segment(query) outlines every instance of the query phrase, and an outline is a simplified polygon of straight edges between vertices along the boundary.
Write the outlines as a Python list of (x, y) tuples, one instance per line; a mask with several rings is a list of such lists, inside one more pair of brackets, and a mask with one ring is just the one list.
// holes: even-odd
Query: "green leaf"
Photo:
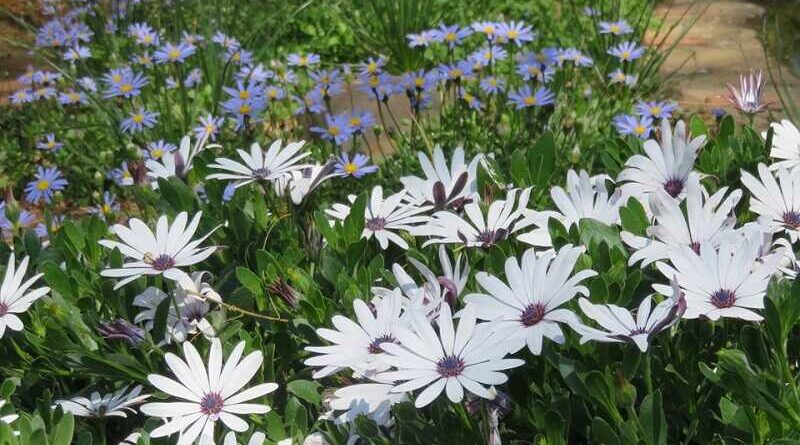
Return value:
[(295, 395), (301, 399), (315, 405), (319, 404), (321, 400), (321, 397), (318, 391), (322, 385), (315, 381), (303, 380), (295, 380), (287, 383), (287, 391)]
[(643, 206), (638, 199), (629, 199), (627, 205), (619, 209), (623, 229), (636, 235), (641, 236), (646, 236), (646, 229), (651, 225)]
[(239, 282), (246, 288), (254, 295), (259, 296), (263, 294), (263, 288), (261, 279), (254, 273), (250, 270), (244, 267), (236, 267), (236, 276)]
[(556, 154), (555, 140), (552, 132), (545, 132), (528, 151), (527, 158), (530, 177), (534, 185), (538, 188), (544, 188), (548, 185), (549, 181), (555, 170)]
[(365, 213), (368, 197), (366, 193), (361, 193), (356, 199), (350, 208), (350, 211), (343, 224), (345, 236), (343, 240), (347, 245), (357, 242), (361, 237), (365, 222)]
[(597, 220), (585, 218), (579, 221), (580, 238), (582, 243), (590, 249), (601, 244), (606, 244), (609, 249), (616, 249), (625, 256), (627, 256), (627, 252), (620, 238), (618, 230)]
[(592, 443), (596, 445), (621, 445), (619, 437), (605, 420), (599, 417), (594, 417), (591, 425)]
[(70, 413), (66, 413), (56, 425), (53, 431), (51, 445), (70, 445), (73, 436), (74, 428), (74, 416)]
[(639, 409), (639, 419), (647, 436), (646, 439), (650, 445), (665, 445), (667, 442), (667, 423), (662, 404), (662, 397), (660, 391), (655, 392), (646, 396), (641, 403)]
[(71, 299), (72, 293), (72, 286), (66, 273), (56, 264), (51, 262), (48, 262), (43, 265), (44, 278), (48, 285), (55, 291), (66, 299)]

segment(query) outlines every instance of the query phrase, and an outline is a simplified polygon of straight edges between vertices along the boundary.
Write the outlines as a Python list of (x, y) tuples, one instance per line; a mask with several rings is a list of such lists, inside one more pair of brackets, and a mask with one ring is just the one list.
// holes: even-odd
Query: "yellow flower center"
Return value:
[(619, 33), (621, 29), (620, 28), (618, 25), (614, 24), (609, 27), (611, 28), (609, 28), (612, 33)]
[(464, 72), (460, 69), (451, 69), (449, 73), (451, 78), (455, 78), (460, 77), (463, 73)]
[(369, 81), (370, 86), (373, 87), (373, 88), (378, 86), (379, 84), (379, 78), (376, 76), (370, 76)]
[(49, 181), (44, 179), (43, 179), (39, 181), (38, 181), (36, 185), (37, 189), (41, 191), (45, 191), (45, 190), (49, 189), (50, 185)]
[(276, 89), (272, 88), (271, 88), (267, 90), (267, 95), (271, 98), (276, 98), (278, 94), (278, 92)]
[(179, 49), (175, 48), (172, 48), (168, 53), (168, 58), (172, 60), (177, 60), (180, 56), (181, 54)]
[(335, 136), (339, 135), (341, 132), (341, 131), (338, 127), (334, 126), (330, 126), (332, 127), (328, 127), (328, 131), (330, 135)]
[(144, 43), (152, 43), (153, 39), (152, 35), (148, 34), (145, 34), (147, 35), (144, 35), (143, 39), (142, 39)]
[(128, 93), (132, 91), (133, 90), (133, 86), (130, 84), (124, 84), (120, 86), (120, 91), (123, 93)]
[(101, 208), (102, 212), (106, 214), (111, 213), (111, 207), (109, 204), (105, 203), (104, 203)]
[(534, 105), (537, 103), (537, 99), (533, 96), (526, 96), (523, 100), (524, 104), (529, 106)]
[(662, 108), (658, 106), (654, 106), (650, 108), (650, 113), (653, 115), (657, 115), (661, 114), (662, 110)]
[(251, 109), (250, 105), (246, 104), (242, 104), (239, 108), (239, 113), (242, 114), (246, 114), (250, 112), (251, 110)]
[(425, 82), (424, 78), (418, 77), (416, 79), (415, 77), (414, 83), (416, 87), (420, 87), (424, 86), (424, 82)]
[(214, 132), (217, 130), (217, 126), (214, 124), (209, 124), (205, 125), (205, 132), (209, 134)]
[(298, 65), (303, 66), (307, 65), (308, 63), (308, 57), (304, 55), (302, 56), (300, 56), (298, 61)]
[(72, 92), (67, 94), (68, 99), (72, 102), (76, 102), (79, 101), (80, 97), (80, 95), (76, 93)]
[(351, 126), (356, 127), (361, 125), (361, 119), (357, 117), (353, 117), (355, 118), (351, 118), (350, 121), (349, 120)]
[(53, 140), (49, 140), (46, 144), (46, 148), (50, 149), (54, 149), (56, 146), (56, 142)]
[(120, 83), (122, 80), (122, 76), (119, 74), (113, 74), (112, 77), (112, 81), (115, 83)]
[(634, 133), (638, 135), (641, 135), (645, 133), (646, 129), (643, 125), (639, 124), (634, 128)]
[(377, 72), (378, 68), (378, 66), (376, 62), (372, 61), (368, 63), (367, 68), (367, 72), (369, 73), (373, 73)]
[(510, 39), (516, 39), (518, 36), (519, 38), (519, 32), (516, 30), (512, 30), (514, 29), (507, 31), (507, 37)]
[(241, 53), (240, 52), (236, 52), (231, 56), (231, 60), (235, 62), (236, 62), (240, 61), (241, 57)]
[(457, 37), (457, 35), (456, 34), (452, 32), (448, 32), (445, 36), (445, 41), (446, 39), (449, 43), (450, 42), (456, 41)]
[(250, 92), (247, 90), (243, 90), (239, 92), (239, 98), (243, 100), (249, 99), (250, 97)]
[(161, 158), (163, 154), (163, 150), (159, 149), (155, 149), (151, 151), (151, 157), (155, 159), (159, 159)]
[(344, 167), (345, 172), (347, 172), (348, 174), (352, 174), (355, 173), (358, 169), (357, 165), (356, 165), (353, 163), (346, 163)]
[(631, 53), (628, 51), (623, 51), (621, 55), (621, 58), (624, 59), (629, 59), (631, 57)]
[(494, 26), (490, 25), (486, 25), (483, 29), (483, 32), (490, 35), (493, 34), (494, 34), (495, 30)]
[(139, 113), (135, 114), (132, 117), (133, 122), (139, 124), (143, 122), (145, 117), (144, 116), (143, 114)]

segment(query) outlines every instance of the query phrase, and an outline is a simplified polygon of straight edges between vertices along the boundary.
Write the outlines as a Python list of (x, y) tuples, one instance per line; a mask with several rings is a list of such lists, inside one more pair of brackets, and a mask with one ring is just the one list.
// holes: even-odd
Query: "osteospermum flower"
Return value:
[(605, 183), (611, 179), (606, 175), (599, 175), (591, 177), (583, 170), (579, 174), (572, 170), (568, 171), (566, 189), (556, 186), (551, 189), (551, 197), (558, 210), (557, 218), (568, 228), (579, 223), (581, 219), (587, 218), (594, 219), (608, 225), (613, 225), (619, 223), (619, 209), (628, 199), (619, 188), (610, 196)]
[[(753, 310), (764, 308), (764, 300), (769, 282), (784, 256), (782, 248), (765, 255), (762, 250), (762, 237), (752, 234), (737, 242), (723, 243), (718, 250), (708, 243), (700, 247), (699, 255), (689, 247), (683, 246), (672, 253), (670, 259), (671, 265), (663, 262), (656, 263), (658, 270), (666, 277), (675, 277), (685, 295), (686, 308), (683, 318), (691, 319), (703, 317), (715, 321), (722, 317), (737, 318), (750, 321), (760, 321), (763, 317)], [(652, 288), (663, 295), (668, 295), (671, 291), (669, 286), (655, 283)]]
[(52, 199), (54, 192), (62, 190), (68, 185), (68, 181), (62, 177), (61, 173), (56, 167), (46, 168), (39, 166), (34, 180), (28, 183), (25, 188), (26, 200), (32, 203), (39, 203), (41, 202), (50, 203)]
[(477, 192), (477, 166), (481, 159), (481, 155), (475, 156), (467, 165), (465, 161), (463, 148), (459, 147), (453, 151), (449, 167), (442, 148), (437, 146), (430, 159), (424, 152), (418, 152), (418, 158), (425, 177), (411, 176), (406, 176), (399, 179), (408, 193), (409, 201), (415, 204), (432, 205), (434, 210), (443, 210), (449, 208), (458, 210), (471, 201)]
[(612, 123), (621, 135), (631, 135), (641, 139), (646, 139), (652, 130), (653, 121), (651, 117), (642, 117), (640, 118), (633, 116), (622, 114), (613, 117)]
[(636, 314), (636, 319), (627, 309), (611, 304), (594, 304), (585, 298), (580, 298), (579, 304), (584, 314), (596, 322), (603, 330), (581, 325), (577, 330), (582, 335), (581, 344), (588, 341), (611, 342), (629, 342), (634, 344), (643, 352), (647, 351), (651, 340), (655, 335), (673, 326), (682, 316), (686, 308), (686, 302), (682, 292), (676, 281), (672, 280), (672, 295), (652, 308), (652, 295), (646, 296), (639, 305)]
[(429, 404), (444, 391), (451, 402), (458, 403), (464, 399), (464, 389), (473, 394), (488, 399), (493, 398), (485, 385), (498, 385), (507, 382), (507, 376), (500, 371), (524, 365), (524, 360), (505, 358), (505, 350), (501, 345), (503, 339), (477, 324), (474, 308), (468, 306), (461, 314), (457, 330), (454, 326), (452, 314), (448, 305), (442, 305), (437, 321), (438, 333), (423, 314), (416, 312), (410, 313), (412, 329), (399, 327), (395, 330), (399, 343), (384, 343), (380, 346), (385, 352), (381, 360), (397, 369), (378, 374), (379, 378), (397, 382), (392, 390), (393, 393), (406, 393), (425, 387), (416, 398), (415, 406), (420, 408)]
[[(785, 119), (780, 122), (774, 122), (769, 125), (773, 131), (772, 142), (770, 157), (779, 160), (768, 167), (772, 170), (778, 170), (784, 168), (790, 170), (800, 165), (800, 130), (790, 121)], [(767, 135), (767, 130), (760, 134), (766, 141)]]
[(760, 215), (759, 221), (774, 231), (786, 231), (794, 243), (800, 236), (800, 169), (787, 170), (783, 168), (776, 172), (777, 179), (765, 164), (758, 164), (758, 170), (760, 181), (748, 172), (741, 170), (741, 183), (751, 192), (750, 211)]
[[(420, 215), (428, 210), (430, 206), (418, 206), (408, 205), (403, 203), (406, 197), (406, 190), (384, 197), (382, 186), (377, 186), (373, 188), (365, 210), (365, 223), (361, 238), (369, 239), (373, 237), (378, 241), (380, 248), (386, 250), (390, 241), (403, 249), (408, 249), (408, 243), (394, 231), (413, 231), (417, 224), (427, 221), (427, 216)], [(336, 219), (345, 220), (350, 213), (350, 206), (338, 203), (333, 205), (331, 209), (326, 210), (327, 214)], [(348, 197), (351, 203), (355, 201), (355, 194)]]
[(188, 217), (187, 212), (180, 212), (170, 226), (166, 215), (161, 216), (156, 225), (155, 234), (141, 219), (133, 218), (129, 220), (129, 228), (118, 223), (111, 228), (121, 241), (101, 240), (100, 244), (110, 249), (119, 249), (124, 256), (134, 261), (125, 262), (122, 267), (102, 270), (101, 275), (107, 277), (124, 278), (113, 287), (117, 289), (144, 275), (162, 275), (174, 281), (189, 279), (188, 274), (178, 268), (198, 263), (206, 259), (216, 250), (216, 246), (202, 248), (198, 247), (213, 231), (196, 240), (192, 239), (199, 225), (202, 212), (198, 212), (187, 225)]
[(544, 87), (539, 87), (535, 92), (527, 85), (519, 89), (510, 93), (509, 96), (509, 102), (514, 105), (516, 109), (523, 109), (531, 107), (540, 107), (553, 104), (556, 96), (548, 89)]
[(341, 176), (352, 176), (356, 178), (360, 178), (367, 174), (376, 172), (379, 168), (377, 166), (369, 164), (370, 160), (369, 157), (362, 153), (356, 153), (351, 159), (348, 153), (342, 152), (335, 165), (335, 172)]
[(391, 393), (393, 385), (389, 383), (371, 382), (369, 383), (358, 383), (337, 389), (323, 404), (331, 409), (326, 415), (334, 420), (336, 424), (344, 424), (353, 422), (360, 416), (365, 416), (382, 426), (390, 426), (392, 422), (391, 409), (395, 404), (407, 401), (407, 394)]
[(661, 123), (661, 144), (653, 139), (648, 140), (643, 144), (645, 155), (638, 154), (631, 157), (626, 161), (624, 170), (619, 174), (617, 181), (623, 183), (622, 188), (626, 194), (639, 198), (643, 204), (648, 205), (649, 196), (657, 191), (662, 190), (674, 198), (681, 200), (685, 193), (685, 187), (693, 168), (698, 153), (705, 143), (706, 138), (703, 134), (691, 140), (687, 135), (685, 123), (680, 120), (676, 125), (673, 134), (668, 120), (664, 119)]
[(519, 203), (517, 203), (517, 194), (521, 190), (513, 189), (508, 192), (505, 200), (499, 200), (492, 202), (487, 211), (485, 216), (478, 203), (473, 201), (466, 204), (464, 208), (465, 217), (448, 211), (440, 211), (435, 213), (425, 225), (421, 226), (415, 230), (415, 234), (433, 237), (422, 245), (425, 246), (435, 243), (463, 244), (469, 247), (479, 247), (486, 248), (491, 247), (507, 238), (516, 231), (525, 227), (520, 222), (524, 216), (531, 190), (529, 187), (521, 191), (519, 195)]
[(250, 425), (238, 415), (251, 414), (266, 414), (271, 410), (268, 405), (249, 402), (276, 390), (278, 386), (274, 383), (263, 383), (241, 391), (259, 370), (263, 361), (262, 351), (256, 350), (241, 360), (246, 342), (237, 343), (223, 367), (223, 353), (221, 341), (215, 338), (211, 343), (207, 367), (191, 342), (183, 343), (185, 361), (170, 352), (165, 355), (165, 360), (178, 380), (171, 379), (157, 374), (149, 374), (148, 381), (155, 387), (173, 397), (179, 401), (144, 404), (141, 408), (143, 414), (164, 419), (166, 423), (153, 430), (149, 435), (153, 438), (164, 437), (179, 433), (178, 445), (191, 445), (197, 440), (199, 445), (213, 445), (215, 425), (219, 420), (228, 428), (237, 432), (245, 432)]
[(364, 301), (357, 299), (352, 303), (357, 322), (337, 314), (331, 321), (336, 330), (323, 328), (317, 329), (317, 335), (331, 343), (331, 346), (309, 346), (304, 349), (317, 355), (305, 360), (305, 365), (322, 368), (314, 372), (313, 377), (317, 379), (328, 376), (346, 367), (361, 375), (371, 375), (389, 368), (378, 359), (383, 350), (380, 345), (387, 342), (397, 342), (394, 333), (397, 326), (404, 326), (408, 323), (404, 317), (402, 294), (397, 290), (375, 301), (372, 310)]
[(736, 220), (733, 212), (742, 195), (741, 190), (735, 190), (726, 196), (728, 188), (723, 187), (710, 197), (696, 176), (688, 181), (686, 195), (686, 217), (680, 203), (662, 192), (655, 193), (650, 197), (649, 204), (656, 222), (647, 229), (647, 237), (637, 236), (629, 232), (621, 232), (621, 239), (629, 246), (636, 250), (629, 258), (630, 266), (642, 260), (642, 268), (656, 261), (668, 259), (674, 249), (687, 246), (698, 253), (702, 245), (709, 244), (716, 248), (722, 243), (734, 241), (740, 234), (734, 227)]
[(608, 54), (616, 57), (623, 62), (631, 62), (643, 56), (645, 52), (645, 48), (633, 42), (623, 42), (608, 50)]
[(506, 259), (505, 270), (507, 284), (497, 277), (480, 271), (475, 278), (485, 293), (468, 294), (465, 298), (468, 307), (473, 307), (478, 319), (491, 321), (494, 332), (504, 339), (502, 347), (509, 353), (517, 352), (527, 345), (530, 352), (537, 355), (541, 353), (544, 337), (561, 344), (566, 340), (559, 324), (565, 324), (575, 327), (579, 320), (572, 310), (560, 307), (578, 294), (588, 296), (589, 289), (578, 283), (597, 274), (594, 270), (585, 269), (573, 274), (576, 262), (585, 249), (568, 245), (561, 248), (557, 253), (550, 251), (537, 256), (533, 249), (526, 250), (519, 262), (513, 257)]
[(767, 80), (762, 77), (762, 73), (760, 70), (757, 75), (751, 71), (748, 76), (740, 75), (740, 87), (738, 90), (731, 84), (727, 84), (728, 92), (727, 99), (736, 109), (745, 114), (755, 114), (766, 110), (768, 105), (764, 98), (764, 94)]
[(287, 176), (292, 172), (307, 167), (299, 162), (310, 155), (310, 151), (301, 151), (306, 141), (294, 142), (282, 147), (282, 139), (273, 142), (267, 151), (263, 151), (258, 143), (251, 144), (250, 154), (239, 148), (237, 152), (244, 163), (225, 158), (216, 158), (214, 163), (209, 165), (210, 168), (225, 171), (221, 173), (208, 174), (207, 179), (234, 180), (237, 188), (255, 181), (274, 181)]
[(217, 145), (206, 145), (207, 139), (202, 138), (197, 139), (193, 145), (189, 136), (184, 136), (181, 140), (180, 144), (177, 150), (167, 151), (162, 153), (160, 159), (148, 159), (145, 163), (148, 178), (153, 179), (152, 186), (156, 190), (158, 187), (158, 178), (167, 179), (173, 177), (184, 177), (193, 167), (193, 160), (202, 151), (209, 147), (220, 147)]
[(160, 113), (156, 112), (150, 112), (143, 108), (140, 108), (127, 118), (122, 121), (120, 125), (121, 130), (126, 133), (132, 134), (140, 132), (147, 128), (151, 128), (155, 126), (157, 122), (157, 118)]
[(23, 329), (23, 323), (16, 314), (20, 314), (28, 310), (31, 305), (50, 291), (50, 287), (41, 287), (28, 292), (31, 287), (44, 274), (37, 274), (23, 282), (29, 261), (28, 257), (24, 258), (17, 268), (14, 254), (12, 253), (9, 258), (4, 277), (0, 290), (0, 339), (7, 328), (13, 331), (19, 331)]
[(127, 418), (128, 413), (136, 413), (134, 406), (144, 402), (150, 395), (148, 394), (142, 395), (142, 386), (138, 385), (129, 391), (127, 386), (115, 392), (102, 395), (98, 392), (93, 392), (89, 398), (80, 396), (69, 399), (56, 400), (55, 404), (60, 406), (63, 411), (71, 413), (76, 416), (94, 418), (117, 417)]

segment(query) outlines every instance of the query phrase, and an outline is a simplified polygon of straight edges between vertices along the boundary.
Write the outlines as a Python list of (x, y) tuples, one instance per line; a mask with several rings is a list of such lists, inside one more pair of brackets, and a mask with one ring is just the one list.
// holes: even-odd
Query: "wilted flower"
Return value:
[(762, 73), (760, 70), (757, 75), (751, 71), (748, 76), (740, 75), (740, 87), (738, 90), (731, 84), (727, 84), (728, 94), (726, 98), (736, 109), (745, 114), (754, 114), (766, 110), (769, 103), (765, 102), (764, 95), (767, 80), (762, 77)]
[(128, 387), (124, 387), (113, 393), (102, 395), (98, 392), (93, 392), (89, 398), (79, 396), (66, 400), (55, 400), (55, 404), (61, 407), (65, 412), (69, 412), (76, 416), (94, 418), (119, 417), (126, 418), (129, 413), (136, 413), (134, 406), (142, 403), (151, 396), (149, 394), (141, 395), (142, 385), (138, 385), (128, 392)]
[(127, 341), (132, 346), (136, 346), (144, 340), (145, 333), (143, 329), (137, 326), (132, 324), (126, 320), (121, 318), (105, 323), (100, 323), (97, 328), (97, 330), (102, 337), (109, 339), (119, 339)]

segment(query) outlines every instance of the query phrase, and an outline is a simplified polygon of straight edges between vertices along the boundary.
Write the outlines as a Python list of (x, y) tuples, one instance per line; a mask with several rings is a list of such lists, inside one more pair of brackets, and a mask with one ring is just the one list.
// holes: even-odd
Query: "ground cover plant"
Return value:
[[(750, 72), (728, 90), (734, 116), (718, 111), (710, 122), (684, 112), (662, 94), (659, 67), (682, 31), (654, 15), (653, 2), (467, 2), (457, 10), (445, 1), (177, 2), (43, 2), (31, 31), (37, 64), (18, 79), (20, 87), (2, 108), (0, 139), (1, 212), (0, 357), (0, 444), (501, 444), (792, 444), (800, 442), (800, 397), (797, 366), (800, 299), (795, 252), (800, 219), (800, 132), (792, 122), (774, 117), (763, 97), (766, 76)], [(760, 129), (756, 114), (772, 122)]]

